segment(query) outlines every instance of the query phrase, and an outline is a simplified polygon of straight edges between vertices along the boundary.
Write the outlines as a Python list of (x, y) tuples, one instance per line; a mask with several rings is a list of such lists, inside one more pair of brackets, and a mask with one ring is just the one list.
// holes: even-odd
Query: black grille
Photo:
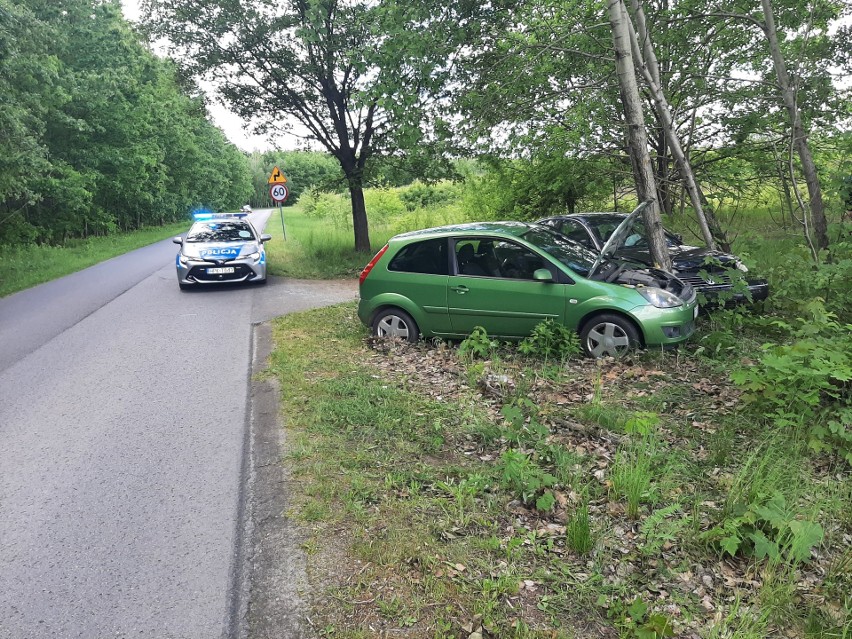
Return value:
[(680, 272), (677, 276), (681, 280), (691, 285), (698, 290), (702, 291), (713, 290), (723, 290), (730, 289), (732, 285), (730, 279), (727, 275), (719, 273), (711, 273), (709, 278), (711, 282), (706, 281), (697, 274), (685, 273)]
[(244, 264), (234, 264), (226, 266), (235, 268), (233, 273), (215, 274), (208, 274), (206, 269), (215, 267), (211, 266), (194, 266), (189, 272), (188, 277), (197, 281), (210, 282), (222, 282), (242, 280), (253, 273), (251, 269)]

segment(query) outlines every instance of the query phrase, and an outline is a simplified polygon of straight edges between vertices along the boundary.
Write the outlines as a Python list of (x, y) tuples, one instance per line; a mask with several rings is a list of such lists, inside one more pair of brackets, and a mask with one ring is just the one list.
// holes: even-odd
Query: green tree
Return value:
[(123, 18), (118, 0), (97, 1), (87, 0), (0, 0), (0, 156), (0, 243), (28, 241), (61, 242), (70, 237), (109, 233), (116, 228), (127, 229), (179, 219), (193, 206), (201, 204), (217, 208), (232, 206), (249, 194), (250, 186), (246, 158), (208, 121), (206, 111), (193, 86), (182, 83), (172, 63), (154, 57)]
[(337, 191), (346, 184), (339, 162), (327, 153), (304, 151), (271, 151), (262, 153), (253, 153), (249, 159), (251, 166), (253, 192), (251, 203), (255, 206), (266, 205), (269, 201), (269, 188), (268, 179), (274, 167), (279, 167), (286, 177), (289, 194), (285, 206), (295, 204), (303, 193), (313, 188)]
[[(417, 127), (400, 127), (390, 116), (393, 110), (386, 108), (390, 103), (416, 99), (417, 91), (405, 92), (398, 67), (378, 64), (393, 34), (381, 32), (382, 8), (371, 1), (344, 2), (337, 0), (289, 0), (277, 4), (261, 3), (236, 3), (226, 0), (187, 2), (180, 0), (146, 0), (150, 33), (167, 38), (189, 73), (216, 81), (223, 99), (239, 114), (248, 120), (259, 114), (274, 114), (275, 126), (288, 128), (288, 122), (297, 121), (340, 164), (350, 195), (356, 251), (370, 251), (367, 213), (363, 193), (368, 166), (373, 158), (398, 148), (402, 139), (408, 146), (419, 136)], [(389, 94), (377, 89), (397, 86)], [(384, 80), (388, 73), (394, 80)]]

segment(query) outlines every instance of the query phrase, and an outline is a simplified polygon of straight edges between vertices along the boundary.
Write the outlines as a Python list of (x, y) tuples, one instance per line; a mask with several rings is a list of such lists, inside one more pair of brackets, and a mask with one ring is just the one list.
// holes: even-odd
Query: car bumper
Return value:
[(746, 283), (750, 295), (747, 295), (743, 292), (732, 293), (732, 287), (715, 285), (695, 286), (696, 292), (702, 294), (708, 303), (708, 307), (716, 306), (724, 299), (724, 306), (729, 307), (745, 304), (754, 303), (766, 300), (769, 294), (769, 284), (764, 280), (753, 280)]
[[(222, 264), (200, 261), (190, 261), (186, 264), (181, 263), (179, 259), (176, 260), (177, 277), (180, 284), (185, 285), (212, 285), (226, 283), (236, 283), (266, 280), (266, 266), (265, 255), (257, 261), (250, 259), (234, 260)], [(220, 269), (226, 272), (218, 272), (214, 269)]]
[(662, 346), (673, 345), (686, 341), (695, 331), (695, 322), (698, 312), (698, 303), (694, 301), (675, 308), (662, 309), (649, 305), (639, 307), (633, 310), (632, 314), (638, 322), (643, 334), (644, 341), (646, 346)]

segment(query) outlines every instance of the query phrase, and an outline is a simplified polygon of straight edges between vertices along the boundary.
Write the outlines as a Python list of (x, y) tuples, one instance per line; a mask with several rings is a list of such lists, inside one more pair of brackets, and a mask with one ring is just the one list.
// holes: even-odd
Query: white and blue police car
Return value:
[(266, 281), (266, 256), (263, 244), (271, 239), (271, 235), (259, 234), (243, 213), (220, 214), (216, 213), (195, 213), (195, 221), (184, 238), (180, 236), (173, 238), (173, 242), (182, 246), (176, 257), (177, 278), (181, 289), (225, 283), (254, 282), (263, 285)]

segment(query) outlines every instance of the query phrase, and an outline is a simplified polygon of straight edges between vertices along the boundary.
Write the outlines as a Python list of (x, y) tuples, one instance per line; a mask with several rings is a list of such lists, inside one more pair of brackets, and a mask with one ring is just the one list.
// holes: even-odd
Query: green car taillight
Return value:
[(388, 248), (388, 244), (386, 244), (374, 257), (365, 267), (362, 271), (359, 278), (359, 285), (362, 284), (369, 274), (372, 269), (375, 265), (381, 258)]

